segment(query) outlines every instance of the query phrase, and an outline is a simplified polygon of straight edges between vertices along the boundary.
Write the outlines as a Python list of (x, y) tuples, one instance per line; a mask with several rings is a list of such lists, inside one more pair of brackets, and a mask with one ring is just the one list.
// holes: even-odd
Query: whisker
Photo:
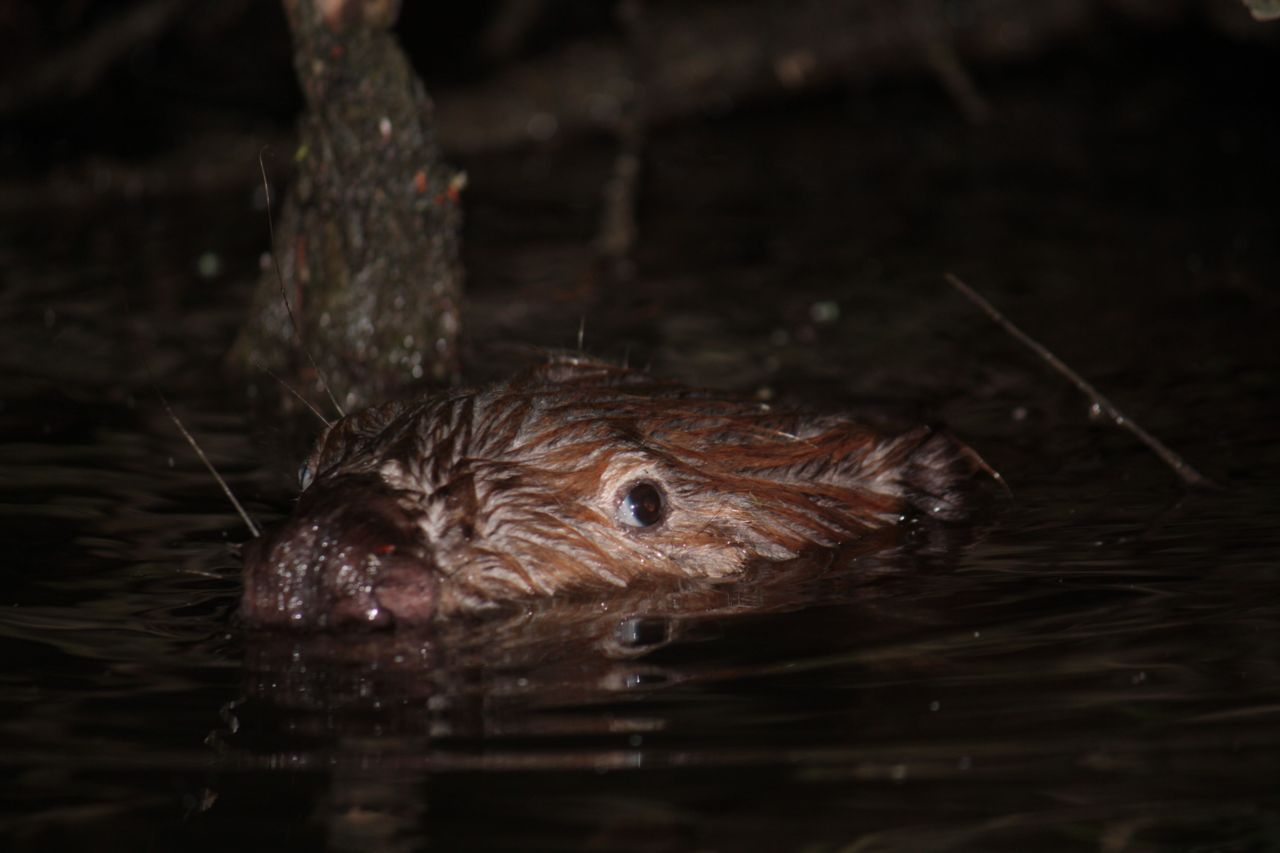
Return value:
[(274, 379), (294, 396), (302, 403), (327, 427), (332, 427), (332, 422), (325, 417), (316, 406), (291, 385), (268, 368), (255, 360), (253, 363), (255, 367)]
[(346, 413), (337, 400), (323, 373), (312, 356), (302, 337), (299, 325), (289, 300), (276, 250), (276, 241), (274, 229), (272, 205), (270, 189), (264, 162), (264, 153), (268, 147), (259, 150), (258, 159), (263, 186), (270, 240), (270, 253), (280, 290), (281, 297), (286, 309), (298, 345), (312, 367), (323, 388), (340, 417), (345, 417)]
[(260, 528), (255, 524), (240, 502), (234, 495), (225, 479), (221, 476), (192, 435), (177, 417), (164, 395), (157, 390), (158, 395), (166, 413), (209, 471), (230, 501), (245, 524), (251, 532), (254, 538), (259, 538), (261, 534)]

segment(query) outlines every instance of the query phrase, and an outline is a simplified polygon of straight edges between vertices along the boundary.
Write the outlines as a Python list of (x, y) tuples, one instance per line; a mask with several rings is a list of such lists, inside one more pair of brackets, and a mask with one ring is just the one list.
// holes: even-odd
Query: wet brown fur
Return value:
[[(846, 417), (785, 411), (653, 379), (647, 374), (584, 358), (562, 356), (498, 385), (405, 404), (391, 403), (344, 418), (326, 431), (306, 465), (314, 477), (285, 527), (248, 551), (243, 613), (253, 623), (316, 626), (413, 622), (521, 598), (596, 592), (658, 578), (721, 578), (862, 538), (918, 512), (946, 520), (962, 515), (961, 487), (976, 471), (975, 458), (953, 439), (924, 427), (889, 437)], [(639, 481), (656, 484), (665, 496), (666, 516), (650, 528), (629, 527), (618, 520), (618, 506), (629, 490)]]

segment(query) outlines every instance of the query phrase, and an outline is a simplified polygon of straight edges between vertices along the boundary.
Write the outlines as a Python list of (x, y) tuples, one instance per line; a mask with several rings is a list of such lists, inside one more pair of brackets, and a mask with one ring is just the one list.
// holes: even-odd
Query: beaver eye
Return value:
[(304, 460), (298, 471), (298, 481), (301, 490), (306, 490), (314, 478), (313, 472), (309, 460)]
[(651, 482), (643, 481), (630, 486), (622, 496), (618, 504), (617, 513), (618, 520), (628, 526), (638, 528), (647, 528), (658, 524), (665, 516), (665, 499), (660, 488)]

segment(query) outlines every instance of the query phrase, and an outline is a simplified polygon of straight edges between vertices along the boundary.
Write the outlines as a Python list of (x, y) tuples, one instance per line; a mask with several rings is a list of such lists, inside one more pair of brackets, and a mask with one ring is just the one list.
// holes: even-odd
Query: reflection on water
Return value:
[[(573, 186), (594, 187), (598, 151), (532, 152), (475, 164), (471, 244), (477, 339), (571, 344), (583, 312), (601, 355), (620, 357), (630, 344), (678, 379), (771, 390), (834, 408), (885, 406), (946, 422), (999, 468), (1011, 485), (969, 530), (920, 531), (881, 549), (792, 565), (736, 583), (543, 606), (438, 626), (429, 634), (300, 637), (243, 632), (234, 619), (242, 531), (157, 404), (160, 385), (257, 516), (277, 518), (287, 506), (288, 431), (252, 418), (238, 391), (215, 377), (256, 256), (246, 250), (235, 280), (208, 283), (182, 272), (179, 296), (158, 300), (121, 285), (205, 252), (199, 211), (174, 212), (170, 230), (125, 252), (109, 243), (73, 270), (57, 248), (14, 226), (33, 248), (13, 260), (1, 299), (0, 520), (7, 545), (0, 605), (0, 760), (5, 768), (0, 833), (6, 849), (284, 849), (757, 850), (1263, 850), (1280, 848), (1280, 526), (1275, 398), (1275, 174), (1245, 167), (1280, 143), (1274, 110), (1223, 115), (1199, 86), (1160, 67), (1141, 82), (1164, 93), (1138, 130), (1123, 88), (1101, 106), (1050, 80), (993, 87), (994, 127), (970, 130), (929, 92), (868, 93), (870, 108), (817, 104), (786, 115), (669, 131), (654, 141), (642, 279), (626, 291), (591, 292)], [(1131, 437), (1088, 422), (1084, 403), (945, 290), (938, 273), (953, 267), (1227, 489), (1189, 494)], [(779, 167), (796, 192), (785, 211), (771, 189), (746, 178)], [(526, 195), (519, 218), (504, 212), (502, 179), (513, 174)], [(1047, 115), (1080, 131), (1035, 148)], [(1238, 144), (1231, 157), (1209, 155), (1226, 121)], [(1192, 154), (1209, 177), (1189, 178), (1176, 167)], [(518, 237), (532, 206), (542, 225), (533, 237)]]

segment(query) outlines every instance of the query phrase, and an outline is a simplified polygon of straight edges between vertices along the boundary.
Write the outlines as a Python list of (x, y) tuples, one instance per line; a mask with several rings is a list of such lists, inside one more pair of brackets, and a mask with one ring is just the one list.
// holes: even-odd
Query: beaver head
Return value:
[(924, 427), (889, 437), (846, 417), (797, 413), (655, 380), (643, 373), (583, 358), (561, 357), (501, 384), (408, 403), (390, 403), (344, 418), (327, 429), (301, 471), (302, 493), (293, 515), (274, 534), (251, 543), (246, 552), (243, 616), (254, 624), (326, 627), (354, 623), (383, 626), (483, 608), (518, 598), (599, 591), (652, 578), (718, 578), (737, 575), (745, 568), (855, 541), (871, 531), (897, 524), (913, 511), (948, 520), (963, 514), (958, 488), (975, 473), (974, 456), (951, 438)]

